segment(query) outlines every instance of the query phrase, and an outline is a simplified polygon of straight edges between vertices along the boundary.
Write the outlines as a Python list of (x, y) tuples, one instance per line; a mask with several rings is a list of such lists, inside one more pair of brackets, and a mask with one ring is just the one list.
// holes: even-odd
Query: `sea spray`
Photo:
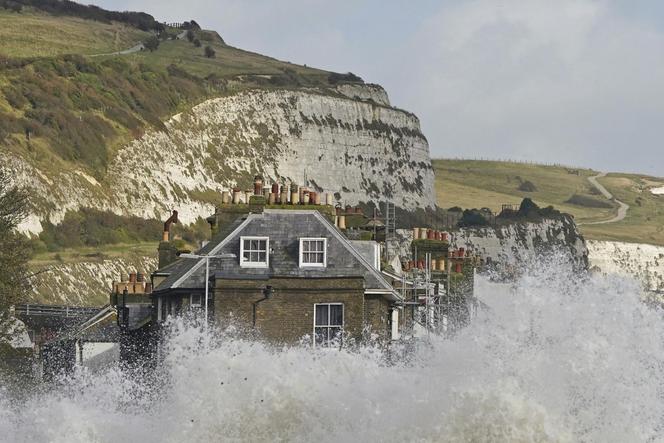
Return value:
[(200, 325), (178, 320), (172, 322), (169, 337), (164, 346), (162, 362), (148, 376), (136, 377), (115, 367), (98, 374), (81, 371), (69, 378), (65, 385), (11, 405), (0, 396), (0, 432), (11, 441), (113, 442), (202, 441), (435, 441), (556, 442), (577, 441), (600, 442), (664, 442), (664, 325), (661, 311), (641, 303), (638, 283), (622, 278), (593, 275), (573, 276), (566, 265), (555, 262), (539, 263), (512, 284), (498, 284), (479, 277), (475, 293), (486, 307), (468, 327), (457, 332), (453, 338), (433, 337), (417, 346), (411, 358), (400, 361), (372, 346), (346, 351), (314, 350), (305, 346), (275, 348), (237, 336), (236, 332), (224, 330), (207, 334)]

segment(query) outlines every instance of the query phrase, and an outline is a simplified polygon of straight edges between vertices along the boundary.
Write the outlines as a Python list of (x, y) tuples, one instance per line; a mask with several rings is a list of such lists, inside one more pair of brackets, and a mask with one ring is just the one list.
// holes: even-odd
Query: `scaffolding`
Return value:
[(384, 257), (386, 261), (389, 260), (390, 254), (390, 245), (396, 238), (396, 211), (395, 204), (388, 201), (385, 204), (385, 244)]
[(429, 337), (433, 334), (440, 335), (451, 335), (468, 324), (477, 314), (479, 303), (473, 294), (463, 293), (457, 293), (451, 288), (450, 269), (449, 263), (445, 272), (431, 272), (431, 253), (425, 253), (425, 266), (421, 269), (412, 269), (403, 275), (401, 281), (401, 291), (404, 309), (410, 309), (411, 328), (413, 337)]

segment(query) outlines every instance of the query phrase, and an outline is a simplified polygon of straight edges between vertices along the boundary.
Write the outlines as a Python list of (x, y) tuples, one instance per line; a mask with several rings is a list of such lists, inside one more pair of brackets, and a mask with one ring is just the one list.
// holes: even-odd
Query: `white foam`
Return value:
[(522, 442), (586, 441), (593, 442), (660, 441), (664, 417), (661, 384), (664, 361), (664, 326), (660, 313), (639, 302), (639, 285), (627, 279), (599, 275), (571, 279), (566, 266), (540, 263), (538, 267), (547, 271), (528, 273), (517, 285), (494, 284), (483, 279), (478, 282), (477, 294), (490, 308), (453, 339), (438, 338), (413, 350), (406, 362), (386, 364), (386, 355), (370, 347), (353, 352), (315, 352), (305, 347), (291, 347), (277, 350), (224, 334), (210, 338), (178, 321), (174, 326), (174, 334), (166, 348), (164, 366), (157, 371), (160, 383), (157, 399), (146, 394), (143, 386), (117, 369), (96, 375), (83, 373), (71, 379), (66, 390), (42, 394), (24, 404), (10, 404), (0, 393), (0, 434), (21, 441), (101, 441), (105, 442), (210, 441), (465, 441)]

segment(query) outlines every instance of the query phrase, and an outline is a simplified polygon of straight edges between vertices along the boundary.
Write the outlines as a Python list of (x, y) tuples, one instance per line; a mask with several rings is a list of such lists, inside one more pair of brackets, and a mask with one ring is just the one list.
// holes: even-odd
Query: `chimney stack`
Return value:
[(171, 215), (164, 224), (164, 228), (162, 237), (162, 241), (165, 242), (169, 242), (170, 240), (170, 228), (173, 223), (178, 223), (178, 212), (179, 211), (173, 210)]
[(263, 179), (261, 176), (257, 175), (254, 179), (254, 192), (253, 190), (254, 195), (259, 195), (257, 196), (263, 195)]

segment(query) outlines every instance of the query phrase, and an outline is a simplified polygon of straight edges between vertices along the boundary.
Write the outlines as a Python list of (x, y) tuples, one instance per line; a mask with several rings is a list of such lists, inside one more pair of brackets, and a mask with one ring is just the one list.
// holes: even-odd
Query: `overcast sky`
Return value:
[(358, 73), (365, 81), (382, 84), (387, 90), (394, 105), (418, 114), (433, 157), (512, 159), (562, 163), (612, 171), (644, 172), (664, 177), (664, 2), (657, 0), (592, 1), (542, 0), (389, 1), (371, 0), (191, 0), (174, 2), (159, 0), (98, 0), (94, 3), (108, 9), (145, 11), (164, 21), (196, 20), (202, 27), (218, 31), (228, 44), (285, 60), (337, 71)]

